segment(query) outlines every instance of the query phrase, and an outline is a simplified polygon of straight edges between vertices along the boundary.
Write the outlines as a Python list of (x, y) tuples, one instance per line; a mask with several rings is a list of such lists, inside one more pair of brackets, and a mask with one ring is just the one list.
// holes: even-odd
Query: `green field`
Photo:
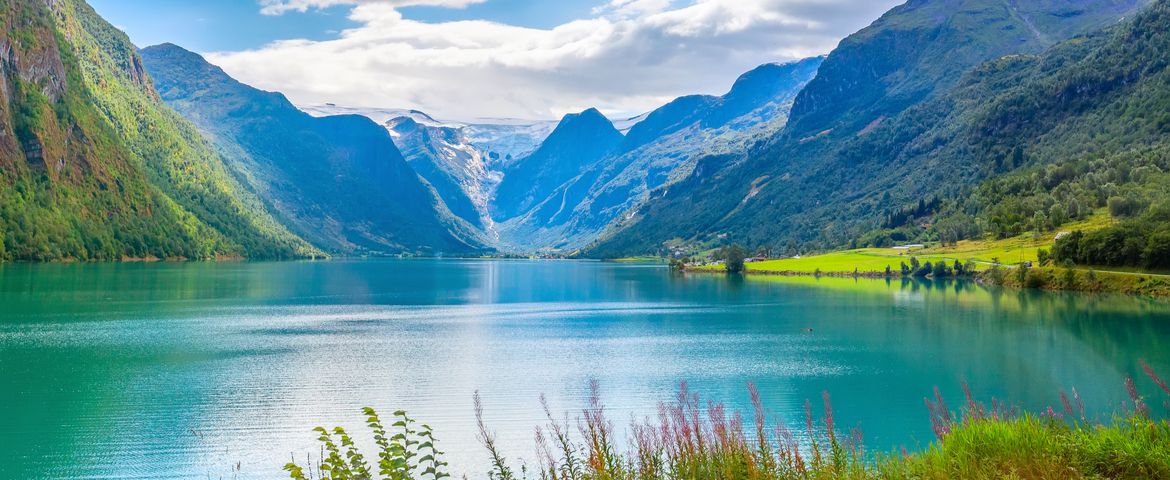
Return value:
[[(1037, 262), (1039, 249), (1051, 249), (1057, 232), (1049, 232), (1038, 235), (1027, 234), (1007, 239), (963, 241), (954, 246), (930, 245), (926, 248), (909, 252), (888, 248), (869, 248), (843, 251), (805, 257), (750, 263), (746, 267), (749, 273), (809, 273), (877, 273), (884, 272), (887, 266), (895, 272), (900, 271), (902, 262), (910, 264), (910, 257), (917, 257), (921, 262), (954, 261), (966, 262), (970, 260), (986, 265), (997, 263), (1008, 265), (1015, 265), (1025, 262)], [(1095, 230), (1114, 222), (1103, 208), (1087, 220), (1062, 226), (1058, 231)], [(720, 271), (723, 267), (699, 267), (695, 270)]]

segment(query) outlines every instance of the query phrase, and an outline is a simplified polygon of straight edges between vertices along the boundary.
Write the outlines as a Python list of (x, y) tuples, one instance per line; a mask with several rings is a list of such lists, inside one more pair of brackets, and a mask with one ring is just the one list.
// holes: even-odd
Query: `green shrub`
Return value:
[(378, 449), (376, 466), (372, 467), (364, 454), (358, 450), (351, 436), (340, 426), (331, 431), (321, 427), (316, 428), (324, 453), (315, 473), (312, 465), (303, 468), (295, 463), (288, 463), (284, 469), (295, 480), (306, 480), (313, 478), (336, 480), (370, 480), (377, 478), (388, 480), (438, 480), (451, 476), (444, 471), (448, 464), (441, 459), (442, 453), (436, 449), (432, 428), (426, 425), (419, 426), (403, 411), (394, 412), (395, 421), (391, 426), (392, 432), (387, 431), (374, 409), (366, 408), (362, 411), (367, 417), (367, 424), (372, 432)]

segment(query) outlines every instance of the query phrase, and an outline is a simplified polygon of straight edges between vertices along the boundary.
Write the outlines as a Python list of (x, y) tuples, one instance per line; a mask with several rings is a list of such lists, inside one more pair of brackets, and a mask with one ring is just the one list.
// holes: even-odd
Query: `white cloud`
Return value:
[(472, 4), (481, 3), (487, 0), (259, 0), (262, 13), (268, 15), (280, 15), (292, 11), (305, 12), (311, 9), (321, 9), (344, 5), (355, 5), (363, 3), (381, 3), (393, 6), (434, 6), (456, 8), (461, 8)]
[(291, 40), (274, 43), (253, 51), (212, 53), (208, 57), (238, 79), (261, 88), (284, 92), (298, 104), (331, 103), (372, 107), (416, 108), (448, 120), (506, 116), (548, 119), (593, 106), (614, 114), (641, 113), (683, 94), (724, 92), (739, 74), (763, 63), (796, 59), (826, 53), (844, 36), (859, 29), (902, 0), (693, 0), (682, 6), (678, 0), (611, 0), (594, 10), (594, 16), (543, 30), (483, 21), (427, 23), (404, 18), (396, 7), (422, 3), (462, 6), (475, 0), (264, 0), (264, 7), (297, 10), (340, 4), (352, 5), (350, 18), (361, 25), (326, 41)]
[(674, 0), (611, 0), (610, 2), (602, 6), (597, 7), (593, 10), (594, 14), (609, 14), (627, 16), (634, 16), (660, 12), (664, 11), (671, 6)]

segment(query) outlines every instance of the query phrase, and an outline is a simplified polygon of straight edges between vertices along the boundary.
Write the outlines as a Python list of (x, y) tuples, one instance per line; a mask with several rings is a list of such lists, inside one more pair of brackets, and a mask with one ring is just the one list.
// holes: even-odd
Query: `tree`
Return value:
[(1026, 263), (1024, 264), (1020, 264), (1018, 268), (1016, 269), (1017, 279), (1020, 285), (1025, 285), (1030, 269)]
[(1124, 218), (1136, 216), (1144, 211), (1147, 207), (1147, 203), (1136, 194), (1131, 192), (1123, 196), (1118, 196), (1110, 197), (1107, 202), (1111, 215), (1116, 218)]
[(728, 247), (721, 248), (720, 257), (725, 263), (727, 273), (736, 274), (743, 273), (745, 269), (745, 262), (747, 255), (747, 251), (741, 245), (735, 244)]
[(1077, 282), (1076, 275), (1076, 271), (1072, 268), (1065, 268), (1063, 271), (1063, 277), (1062, 284), (1065, 288), (1072, 289), (1076, 286)]
[(1026, 160), (1024, 151), (1022, 146), (1016, 146), (1012, 152), (1011, 161), (1009, 168), (1010, 169), (1018, 168), (1024, 164)]
[(1170, 232), (1163, 231), (1163, 232), (1154, 233), (1149, 239), (1145, 251), (1143, 252), (1145, 267), (1153, 269), (1163, 269), (1170, 268)]
[(950, 276), (950, 270), (947, 266), (946, 262), (942, 261), (938, 261), (933, 265), (932, 274), (934, 278), (942, 278)]
[(1079, 263), (1081, 260), (1081, 243), (1084, 237), (1084, 232), (1079, 230), (1060, 238), (1056, 241), (1051, 253), (1054, 260), (1061, 263), (1070, 262)]
[(932, 274), (934, 270), (932, 263), (928, 261), (924, 264), (917, 270), (915, 272), (916, 277), (924, 278)]

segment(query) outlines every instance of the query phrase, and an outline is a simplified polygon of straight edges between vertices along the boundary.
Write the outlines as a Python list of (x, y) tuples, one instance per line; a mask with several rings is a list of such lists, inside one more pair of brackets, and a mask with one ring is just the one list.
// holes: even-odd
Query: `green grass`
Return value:
[[(771, 419), (757, 390), (749, 384), (754, 416), (744, 416), (701, 398), (683, 384), (673, 401), (661, 404), (657, 419), (631, 420), (629, 441), (621, 443), (600, 399), (598, 383), (593, 382), (591, 399), (574, 422), (569, 416), (557, 417), (544, 405), (547, 422), (535, 430), (537, 462), (516, 468), (508, 459), (509, 451), (532, 451), (523, 447), (501, 444), (485, 422), (478, 392), (473, 401), (479, 440), (492, 460), (483, 467), (489, 480), (679, 480), (988, 479), (1135, 479), (1170, 478), (1170, 422), (1151, 417), (1147, 402), (1163, 401), (1170, 389), (1144, 362), (1140, 363), (1150, 380), (1161, 390), (1156, 397), (1142, 397), (1131, 378), (1124, 385), (1130, 400), (1110, 423), (1089, 420), (1077, 392), (1061, 396), (1061, 407), (1038, 414), (1024, 413), (996, 401), (989, 406), (969, 396), (961, 410), (951, 411), (937, 392), (925, 405), (937, 440), (920, 453), (874, 454), (866, 452), (859, 432), (841, 430), (836, 424), (829, 392), (824, 393), (818, 406), (806, 401), (804, 425), (794, 432)], [(291, 462), (284, 468), (293, 479), (440, 479), (447, 476), (431, 427), (417, 425), (403, 412), (395, 412), (396, 421), (387, 433), (375, 411), (364, 409), (378, 448), (376, 465), (371, 466), (344, 428), (314, 430), (323, 446), (322, 460), (304, 467)]]
[[(811, 274), (819, 272), (827, 274), (854, 273), (882, 273), (888, 268), (897, 273), (903, 262), (909, 264), (912, 256), (924, 263), (942, 260), (950, 263), (956, 261), (965, 263), (969, 260), (984, 264), (999, 263), (1007, 265), (1015, 265), (1025, 262), (1038, 262), (1038, 249), (1052, 249), (1057, 231), (1038, 234), (1028, 234), (1006, 239), (969, 240), (959, 242), (954, 246), (930, 245), (926, 249), (918, 250), (909, 253), (891, 248), (869, 248), (843, 251), (792, 259), (774, 260), (747, 264), (748, 273), (770, 273)], [(1103, 208), (1088, 219), (1062, 226), (1059, 231), (1093, 231), (1114, 223), (1107, 211)], [(697, 267), (701, 271), (720, 271), (723, 267)]]
[(989, 419), (967, 421), (946, 436), (944, 441), (934, 444), (925, 452), (887, 463), (885, 467), (890, 474), (885, 478), (946, 479), (1086, 479), (1093, 478), (1138, 479), (1170, 478), (1170, 429), (1165, 422), (1155, 422), (1136, 416), (1116, 420), (1113, 425), (1073, 426), (1048, 417), (1030, 415), (1006, 421)]
[(1154, 297), (1170, 297), (1170, 277), (1158, 274), (1127, 272), (1099, 271), (1082, 268), (1071, 269), (1046, 267), (1029, 269), (1021, 280), (1018, 272), (1005, 272), (1000, 279), (990, 278), (992, 282), (1011, 287), (1090, 292), (1105, 292)]

